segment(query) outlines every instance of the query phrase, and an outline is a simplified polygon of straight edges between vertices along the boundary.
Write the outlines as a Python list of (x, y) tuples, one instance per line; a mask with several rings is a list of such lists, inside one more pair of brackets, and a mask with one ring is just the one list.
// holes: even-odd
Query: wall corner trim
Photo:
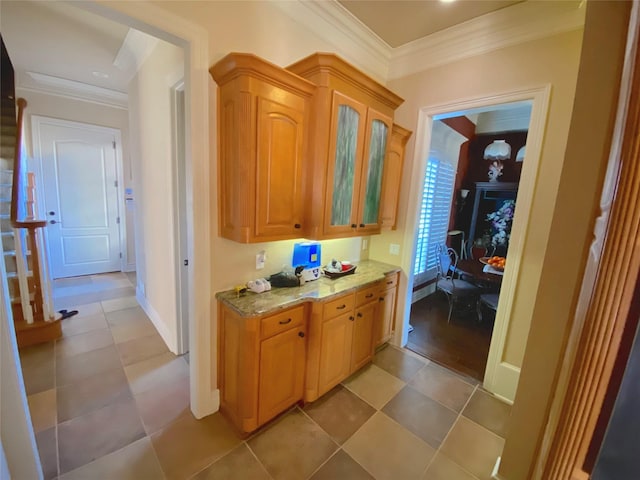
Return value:
[(138, 303), (145, 312), (153, 324), (167, 346), (172, 353), (177, 354), (177, 340), (173, 334), (169, 330), (158, 313), (150, 304), (146, 298), (137, 287), (136, 290), (136, 299)]

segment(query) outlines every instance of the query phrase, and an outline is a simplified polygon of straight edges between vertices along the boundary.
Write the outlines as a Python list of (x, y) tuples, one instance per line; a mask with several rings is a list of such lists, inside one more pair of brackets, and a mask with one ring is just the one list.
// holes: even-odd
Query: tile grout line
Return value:
[[(256, 454), (249, 445), (247, 440), (243, 440), (242, 444), (244, 444), (249, 451), (250, 453), (255, 459), (263, 470), (267, 474), (270, 479), (274, 479), (274, 478), (257, 456)], [(223, 458), (225, 457), (221, 457), (221, 459)], [(213, 462), (216, 463), (218, 462)]]
[(332, 442), (337, 446), (337, 449), (332, 452), (330, 456), (317, 467), (306, 479), (309, 479), (330, 460), (334, 456), (342, 449), (342, 446), (336, 441), (334, 439), (327, 431), (312, 418), (308, 414), (306, 411), (298, 406), (296, 408), (307, 418), (323, 432), (327, 435)]
[(469, 472), (468, 470), (460, 465), (456, 462), (451, 459), (445, 454), (441, 452), (442, 444), (443, 446), (452, 431), (459, 420), (463, 416), (462, 414), (465, 409), (478, 388), (478, 385), (476, 385), (471, 393), (469, 397), (461, 409), (451, 427), (436, 450), (433, 456), (429, 462), (423, 474), (424, 475), (430, 467), (439, 452), (450, 460), (457, 466), (467, 473), (471, 475), (475, 480), (477, 477)]

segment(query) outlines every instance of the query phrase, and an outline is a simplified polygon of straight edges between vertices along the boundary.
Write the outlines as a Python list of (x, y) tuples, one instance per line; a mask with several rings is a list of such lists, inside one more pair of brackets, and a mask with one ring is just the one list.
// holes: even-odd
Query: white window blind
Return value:
[(436, 245), (445, 243), (447, 234), (455, 174), (453, 166), (449, 163), (430, 156), (427, 163), (416, 243), (416, 253), (414, 271), (414, 283), (419, 284), (436, 277)]

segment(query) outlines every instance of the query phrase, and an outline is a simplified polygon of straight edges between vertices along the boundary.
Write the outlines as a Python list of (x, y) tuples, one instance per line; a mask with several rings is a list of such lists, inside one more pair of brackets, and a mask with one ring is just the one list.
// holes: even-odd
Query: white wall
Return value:
[(129, 84), (130, 133), (134, 184), (137, 268), (137, 297), (142, 306), (171, 350), (175, 352), (177, 348), (176, 280), (174, 276), (175, 266), (175, 238), (172, 199), (174, 194), (171, 98), (171, 89), (184, 75), (184, 58), (182, 49), (161, 40)]
[[(113, 128), (120, 130), (122, 135), (122, 155), (124, 187), (120, 190), (124, 196), (124, 189), (132, 186), (132, 169), (129, 150), (129, 125), (128, 112), (124, 109), (66, 97), (17, 88), (16, 95), (25, 98), (28, 104), (25, 113), (24, 125), (28, 154), (31, 158), (33, 150), (31, 130), (31, 115), (37, 115)], [(126, 259), (127, 269), (134, 269), (136, 261), (135, 256), (135, 237), (133, 227), (133, 212), (126, 211), (120, 215), (126, 218)]]

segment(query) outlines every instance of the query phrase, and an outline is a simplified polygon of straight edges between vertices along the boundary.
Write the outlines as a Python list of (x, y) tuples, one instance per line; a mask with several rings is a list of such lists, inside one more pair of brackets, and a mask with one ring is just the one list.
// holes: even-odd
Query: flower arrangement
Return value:
[(494, 212), (487, 214), (486, 220), (490, 222), (492, 231), (491, 234), (491, 243), (493, 246), (504, 245), (508, 244), (510, 237), (511, 228), (515, 207), (515, 200), (505, 200), (499, 208)]

